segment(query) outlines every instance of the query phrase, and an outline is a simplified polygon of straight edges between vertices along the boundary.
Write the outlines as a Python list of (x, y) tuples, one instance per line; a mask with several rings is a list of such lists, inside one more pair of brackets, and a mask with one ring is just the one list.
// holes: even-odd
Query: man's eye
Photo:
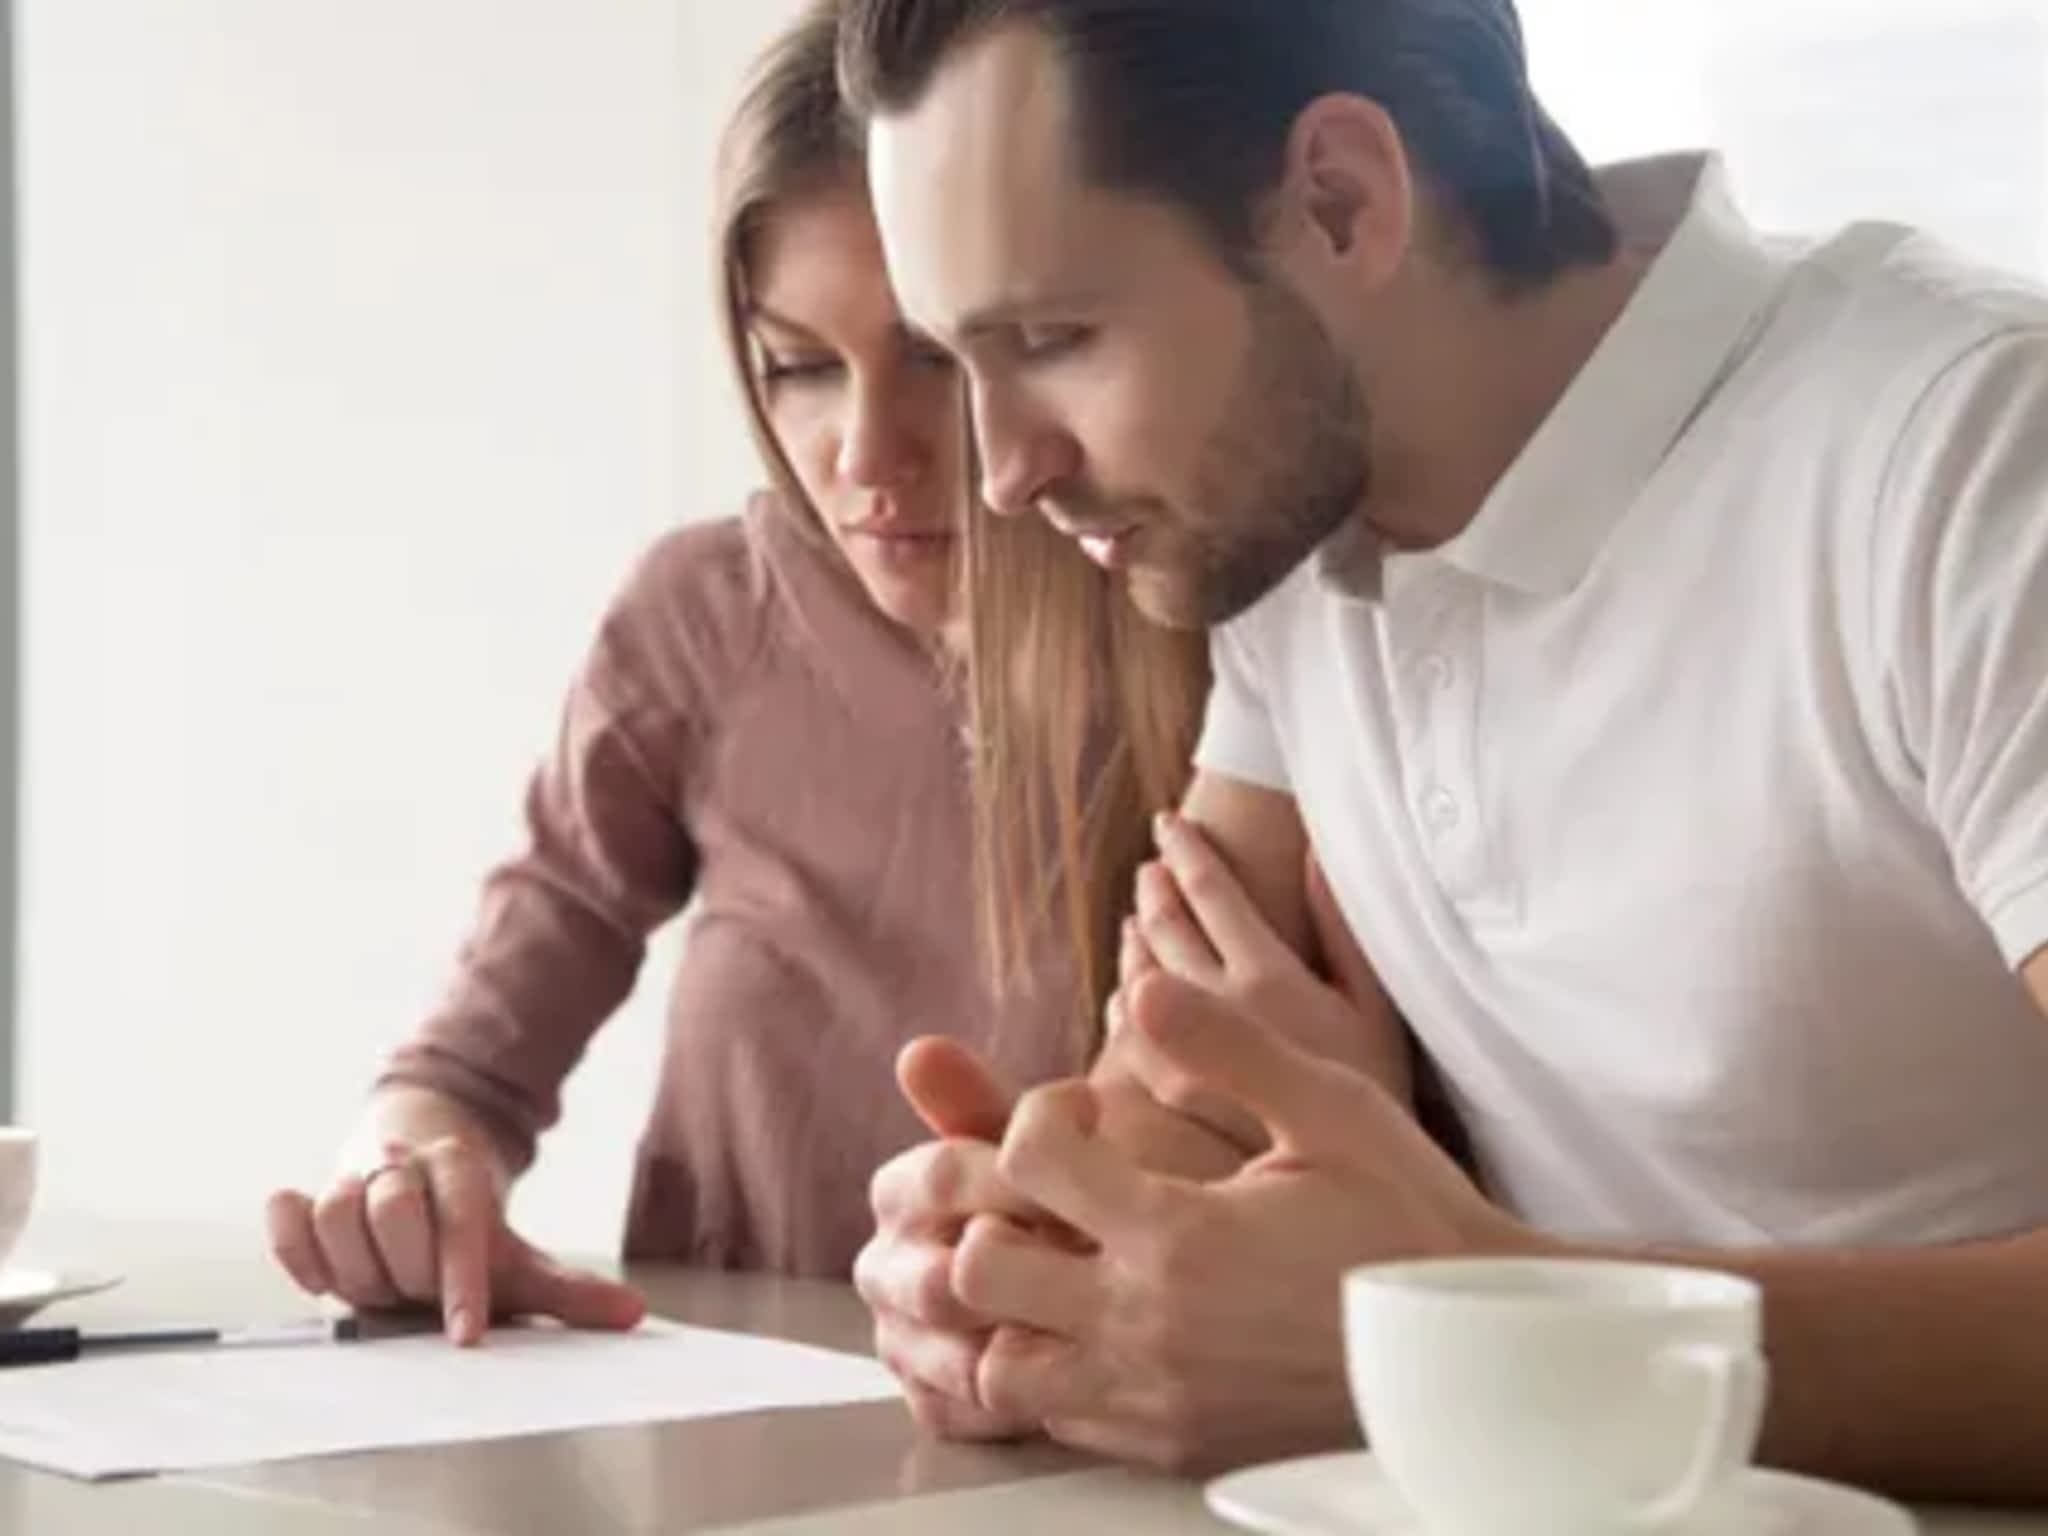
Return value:
[(1027, 361), (1048, 361), (1074, 352), (1087, 343), (1093, 335), (1091, 328), (1081, 325), (1025, 325), (1018, 328), (1016, 335), (1018, 353)]
[(822, 382), (837, 377), (844, 369), (839, 359), (826, 357), (781, 359), (770, 357), (763, 360), (761, 374), (766, 385), (797, 385)]

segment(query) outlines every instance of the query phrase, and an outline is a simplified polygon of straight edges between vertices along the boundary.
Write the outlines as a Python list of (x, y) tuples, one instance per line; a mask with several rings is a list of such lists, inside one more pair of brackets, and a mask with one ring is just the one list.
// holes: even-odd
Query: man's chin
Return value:
[(1138, 567), (1127, 571), (1124, 584), (1133, 605), (1150, 623), (1173, 630), (1190, 632), (1208, 629), (1216, 622), (1197, 587), (1168, 572)]

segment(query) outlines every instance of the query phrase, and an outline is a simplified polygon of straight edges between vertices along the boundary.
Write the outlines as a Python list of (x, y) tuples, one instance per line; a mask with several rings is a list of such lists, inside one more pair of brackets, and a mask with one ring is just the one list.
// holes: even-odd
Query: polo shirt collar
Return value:
[[(1584, 578), (1606, 540), (1672, 447), (1739, 358), (1741, 347), (1788, 271), (1734, 207), (1718, 156), (1678, 155), (1614, 165), (1598, 177), (1626, 246), (1661, 248), (1623, 312), (1467, 528), (1432, 554), (1484, 580), (1538, 596), (1565, 594)], [(1354, 518), (1315, 556), (1323, 579), (1357, 596), (1374, 596), (1380, 591), (1384, 554), (1373, 531)]]

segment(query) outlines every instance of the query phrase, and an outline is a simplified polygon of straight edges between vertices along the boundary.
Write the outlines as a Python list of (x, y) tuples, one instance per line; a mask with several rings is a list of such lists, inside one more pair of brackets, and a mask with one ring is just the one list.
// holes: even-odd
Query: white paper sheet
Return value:
[(549, 1328), (494, 1329), (483, 1348), (458, 1351), (436, 1336), (262, 1349), (198, 1349), (97, 1357), (57, 1365), (0, 1369), (0, 1457), (88, 1479), (390, 1448), (455, 1443), (602, 1426), (671, 1421), (770, 1409), (877, 1401), (897, 1395), (892, 1377), (873, 1360), (783, 1342), (652, 1321), (630, 1335), (579, 1333)]

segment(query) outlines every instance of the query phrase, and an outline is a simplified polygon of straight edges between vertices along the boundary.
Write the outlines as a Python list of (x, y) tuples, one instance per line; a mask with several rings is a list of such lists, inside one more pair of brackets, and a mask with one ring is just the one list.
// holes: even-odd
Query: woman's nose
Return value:
[(928, 437), (910, 417), (905, 403), (886, 388), (866, 387), (856, 390), (841, 440), (838, 471), (846, 481), (864, 489), (888, 489), (912, 483), (927, 469), (931, 456)]

